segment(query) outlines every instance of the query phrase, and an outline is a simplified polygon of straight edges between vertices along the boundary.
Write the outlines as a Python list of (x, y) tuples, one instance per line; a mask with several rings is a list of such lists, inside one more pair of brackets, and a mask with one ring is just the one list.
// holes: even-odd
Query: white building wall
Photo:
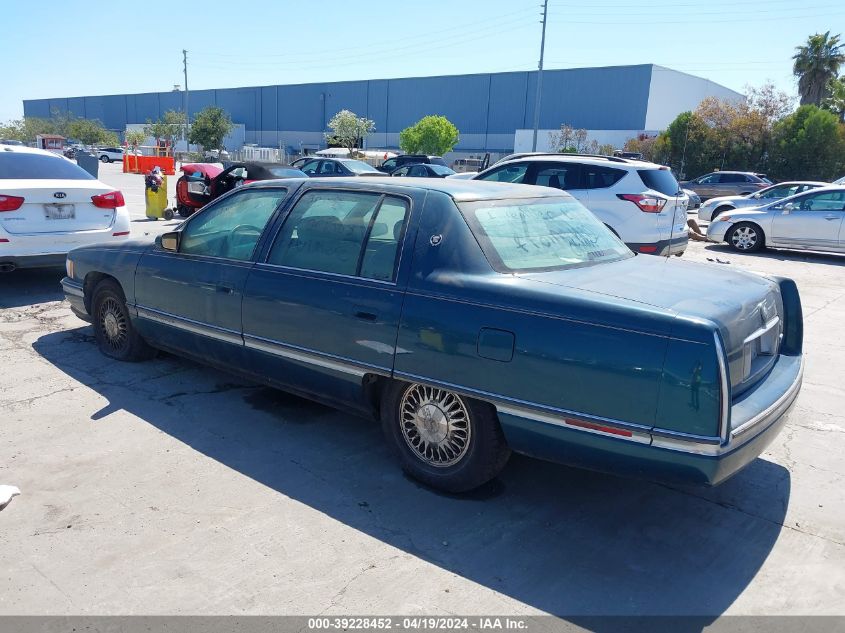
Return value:
[(649, 130), (664, 130), (682, 112), (694, 110), (704, 98), (712, 96), (722, 99), (740, 101), (746, 99), (743, 95), (709, 80), (656, 65), (652, 67), (652, 73), (646, 117), (645, 128)]
[[(631, 130), (587, 130), (588, 137), (587, 142), (595, 140), (600, 144), (611, 144), (615, 148), (621, 148), (627, 140), (645, 132), (650, 135), (657, 134), (657, 131)], [(514, 152), (527, 152), (532, 151), (533, 129), (517, 129), (514, 136)], [(559, 132), (559, 129), (555, 130), (538, 130), (536, 151), (553, 151), (550, 142), (550, 134)]]

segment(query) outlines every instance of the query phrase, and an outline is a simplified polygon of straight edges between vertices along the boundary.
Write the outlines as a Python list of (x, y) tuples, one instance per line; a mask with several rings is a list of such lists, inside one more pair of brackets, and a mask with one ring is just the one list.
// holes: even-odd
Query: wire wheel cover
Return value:
[(99, 327), (102, 334), (102, 338), (111, 349), (116, 352), (121, 351), (125, 345), (128, 339), (128, 326), (126, 314), (118, 301), (111, 297), (107, 297), (100, 306), (98, 318)]
[(468, 451), (471, 435), (471, 425), (468, 410), (460, 397), (446, 390), (413, 384), (405, 392), (400, 403), (400, 425), (405, 442), (416, 456), (427, 464), (437, 467), (448, 467), (460, 461)]

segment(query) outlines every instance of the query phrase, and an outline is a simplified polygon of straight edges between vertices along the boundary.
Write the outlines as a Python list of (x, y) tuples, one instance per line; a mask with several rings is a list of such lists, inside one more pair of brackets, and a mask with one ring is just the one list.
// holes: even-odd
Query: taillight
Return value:
[(120, 191), (113, 191), (111, 192), (92, 196), (91, 200), (95, 207), (102, 208), (113, 209), (125, 205), (124, 197)]
[(641, 211), (648, 213), (660, 213), (666, 202), (666, 200), (652, 195), (634, 194), (617, 194), (617, 198), (632, 202), (638, 206)]
[(25, 201), (24, 197), (4, 195), (0, 195), (0, 212), (11, 211), (19, 209)]

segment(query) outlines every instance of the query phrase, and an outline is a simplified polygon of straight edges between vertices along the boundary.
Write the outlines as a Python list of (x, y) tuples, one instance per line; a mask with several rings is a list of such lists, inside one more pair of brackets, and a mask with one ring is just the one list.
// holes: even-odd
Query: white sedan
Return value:
[(845, 185), (821, 187), (761, 206), (724, 212), (713, 220), (707, 229), (707, 240), (715, 242), (726, 242), (738, 251), (753, 252), (768, 247), (814, 250), (840, 253), (845, 251)]
[(130, 232), (130, 220), (122, 193), (102, 183), (71, 161), (62, 156), (44, 150), (15, 146), (0, 146), (0, 272), (10, 272), (17, 268), (53, 266), (63, 265), (68, 251), (79, 246), (102, 242), (114, 242), (128, 239)]
[(123, 161), (124, 153), (124, 149), (117, 147), (107, 147), (97, 149), (97, 155), (100, 161), (107, 163), (115, 161)]

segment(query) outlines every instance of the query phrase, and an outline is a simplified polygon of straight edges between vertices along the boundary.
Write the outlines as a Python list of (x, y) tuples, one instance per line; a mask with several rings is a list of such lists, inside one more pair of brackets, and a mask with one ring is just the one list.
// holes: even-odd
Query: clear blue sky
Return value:
[[(540, 35), (540, 0), (428, 0), (424, 2), (369, 0), (354, 3), (347, 0), (249, 2), (204, 0), (186, 2), (60, 1), (24, 2), (9, 0), (2, 7), (0, 121), (22, 116), (22, 99), (158, 91), (182, 84), (182, 48), (188, 49), (190, 89), (536, 69)], [(703, 3), (690, 0), (550, 0), (546, 50), (546, 68), (654, 63), (702, 76), (737, 90), (772, 79), (783, 90), (795, 92), (790, 56), (811, 32), (845, 33), (845, 0), (711, 0)]]

